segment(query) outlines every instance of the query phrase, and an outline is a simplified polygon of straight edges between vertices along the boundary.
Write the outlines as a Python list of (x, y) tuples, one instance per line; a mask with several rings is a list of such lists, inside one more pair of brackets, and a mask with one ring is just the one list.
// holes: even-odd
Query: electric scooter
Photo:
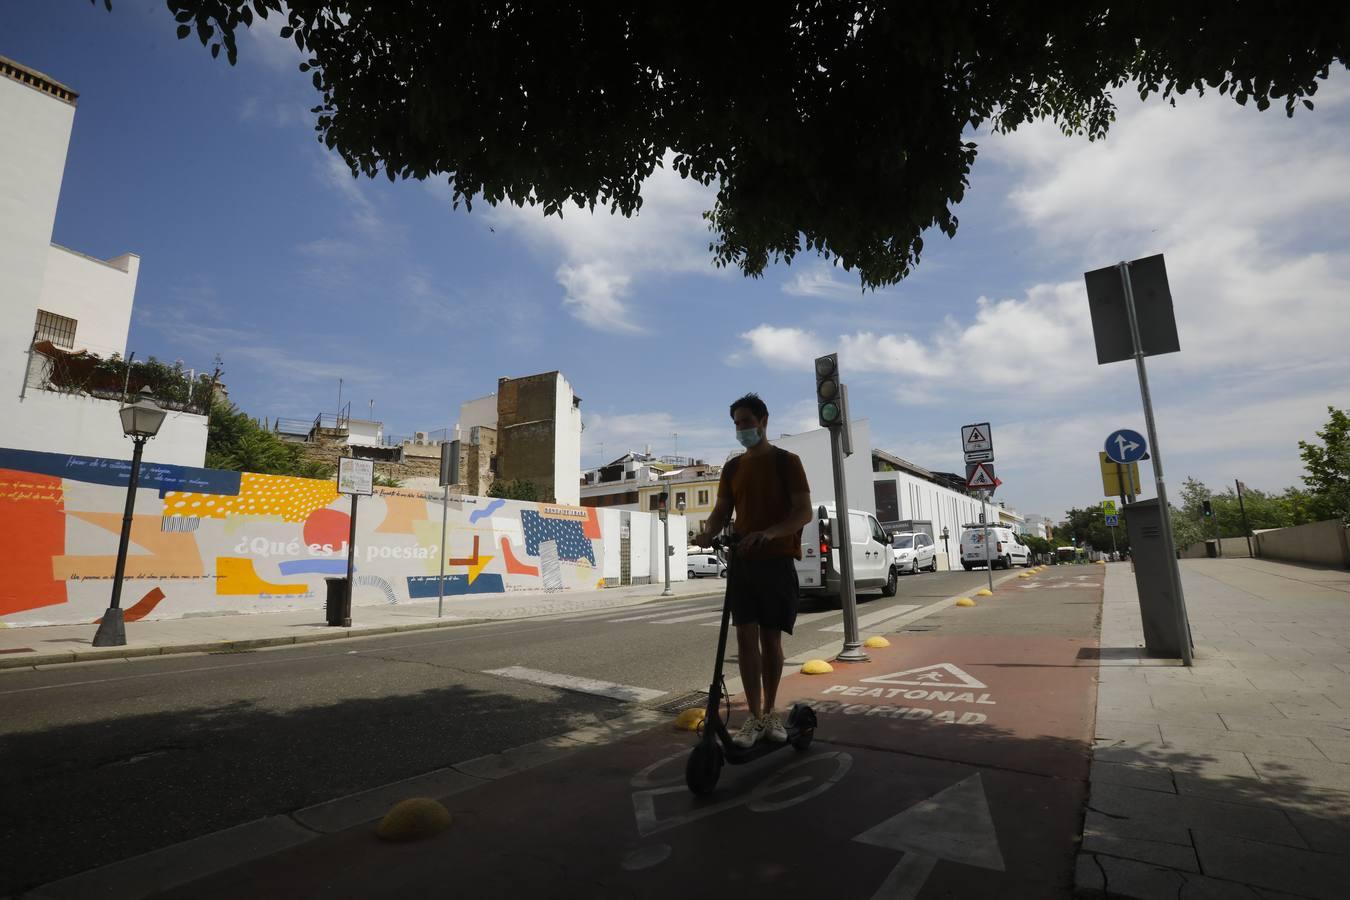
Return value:
[[(817, 720), (814, 710), (807, 704), (794, 704), (785, 723), (787, 742), (775, 743), (762, 738), (749, 748), (742, 748), (734, 744), (727, 728), (730, 718), (730, 700), (727, 696), (723, 668), (730, 624), (731, 608), (729, 590), (724, 597), (714, 671), (708, 694), (705, 718), (700, 730), (698, 743), (692, 748), (686, 766), (686, 784), (693, 795), (706, 795), (715, 790), (724, 762), (736, 765), (748, 763), (785, 746), (791, 746), (800, 752), (808, 749), (814, 735)], [(713, 550), (728, 568), (728, 589), (731, 583), (731, 569), (734, 563), (736, 538), (731, 535), (714, 538)], [(726, 721), (720, 714), (725, 699)]]

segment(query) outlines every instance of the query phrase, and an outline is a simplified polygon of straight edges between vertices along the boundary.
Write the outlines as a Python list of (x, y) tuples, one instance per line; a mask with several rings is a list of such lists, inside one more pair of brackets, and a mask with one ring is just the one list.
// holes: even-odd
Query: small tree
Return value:
[(532, 481), (516, 479), (509, 482), (494, 481), (488, 492), (488, 497), (525, 501), (536, 501), (540, 499), (536, 485)]
[(1350, 518), (1350, 413), (1328, 406), (1329, 422), (1316, 435), (1322, 439), (1322, 445), (1299, 440), (1300, 454), (1307, 469), (1303, 479), (1312, 497), (1311, 510), (1319, 519)]

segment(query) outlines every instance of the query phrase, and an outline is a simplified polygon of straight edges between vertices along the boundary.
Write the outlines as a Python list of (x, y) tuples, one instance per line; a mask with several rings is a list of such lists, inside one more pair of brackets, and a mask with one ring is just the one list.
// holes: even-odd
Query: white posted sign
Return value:
[(963, 449), (967, 454), (980, 451), (992, 451), (992, 434), (988, 422), (963, 426), (961, 430)]
[(339, 494), (373, 495), (373, 461), (346, 457), (339, 458), (338, 490)]

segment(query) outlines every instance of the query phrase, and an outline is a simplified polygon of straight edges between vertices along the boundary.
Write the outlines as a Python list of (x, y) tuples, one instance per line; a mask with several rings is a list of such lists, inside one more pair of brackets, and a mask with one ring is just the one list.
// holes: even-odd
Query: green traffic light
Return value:
[(821, 405), (819, 411), (821, 420), (828, 423), (836, 422), (839, 418), (839, 408), (834, 402), (828, 402)]

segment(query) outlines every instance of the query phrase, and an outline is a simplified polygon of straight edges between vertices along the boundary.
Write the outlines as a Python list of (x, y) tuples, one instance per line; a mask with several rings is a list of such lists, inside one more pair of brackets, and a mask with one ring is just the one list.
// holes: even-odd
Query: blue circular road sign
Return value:
[(1119, 429), (1108, 436), (1105, 443), (1105, 451), (1108, 458), (1114, 462), (1126, 464), (1135, 462), (1145, 457), (1147, 450), (1145, 438), (1137, 432), (1129, 429)]

